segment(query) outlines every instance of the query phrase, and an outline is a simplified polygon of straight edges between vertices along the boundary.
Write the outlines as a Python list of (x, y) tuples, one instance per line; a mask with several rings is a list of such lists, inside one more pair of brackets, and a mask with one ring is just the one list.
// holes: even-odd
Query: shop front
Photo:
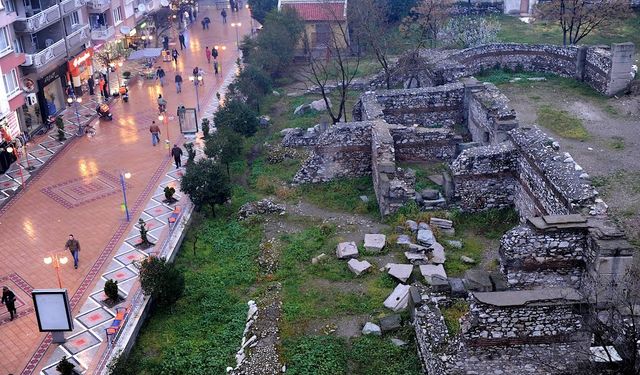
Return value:
[(89, 47), (68, 62), (68, 71), (69, 77), (75, 92), (76, 96), (83, 96), (83, 87), (93, 72), (92, 63), (94, 53), (93, 48)]
[(26, 100), (19, 114), (20, 120), (24, 127), (24, 131), (30, 134), (34, 132), (45, 123), (49, 115), (53, 115), (59, 112), (65, 108), (66, 104), (65, 88), (67, 84), (67, 79), (68, 63), (66, 62), (38, 80), (36, 76), (29, 76), (23, 77), (22, 83), (22, 87), (26, 94)]
[(0, 174), (5, 173), (16, 159), (15, 153), (13, 149), (16, 147), (16, 138), (20, 135), (20, 130), (15, 112), (10, 112), (8, 115), (0, 119)]

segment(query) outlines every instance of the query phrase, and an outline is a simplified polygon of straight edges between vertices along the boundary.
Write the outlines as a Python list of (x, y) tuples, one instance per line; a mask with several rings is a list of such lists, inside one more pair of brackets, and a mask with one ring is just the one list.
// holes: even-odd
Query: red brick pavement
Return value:
[[(127, 193), (131, 208), (140, 212), (156, 186), (158, 177), (164, 175), (168, 167), (168, 150), (160, 146), (152, 147), (148, 129), (150, 120), (157, 118), (156, 101), (158, 93), (163, 93), (169, 104), (168, 111), (174, 113), (177, 103), (195, 108), (195, 92), (187, 77), (195, 65), (206, 67), (205, 86), (200, 92), (201, 106), (212, 98), (223, 80), (223, 76), (214, 77), (212, 66), (206, 66), (204, 47), (216, 44), (228, 46), (219, 57), (224, 70), (234, 67), (236, 57), (235, 32), (229, 25), (237, 19), (242, 22), (241, 35), (249, 33), (250, 26), (247, 10), (243, 9), (239, 14), (230, 13), (228, 24), (221, 25), (218, 12), (213, 8), (202, 8), (198, 18), (208, 15), (213, 21), (210, 30), (202, 31), (198, 21), (190, 30), (187, 38), (188, 50), (182, 51), (178, 66), (185, 80), (182, 93), (178, 98), (173, 81), (173, 70), (169, 63), (157, 62), (168, 72), (167, 83), (163, 89), (154, 81), (139, 80), (131, 84), (129, 104), (117, 100), (112, 106), (115, 121), (96, 124), (97, 134), (93, 137), (84, 137), (75, 141), (55, 158), (28, 186), (24, 192), (0, 211), (0, 231), (4, 240), (0, 244), (0, 281), (28, 296), (14, 281), (22, 283), (22, 288), (49, 288), (57, 286), (55, 270), (43, 263), (43, 258), (50, 253), (61, 251), (70, 232), (81, 242), (80, 267), (75, 271), (69, 262), (60, 269), (63, 286), (68, 288), (76, 313), (101, 273), (102, 266), (106, 264), (133, 225), (125, 222), (120, 206), (123, 201), (118, 186), (112, 186), (109, 178), (96, 182), (95, 176), (117, 176), (122, 171), (132, 172)], [(41, 366), (40, 358), (55, 349), (56, 344), (50, 345), (50, 337), (38, 331), (35, 313), (28, 313), (13, 321), (4, 323), (0, 320), (0, 373), (30, 373)], [(177, 120), (171, 120), (170, 125), (171, 143), (181, 142)], [(57, 187), (56, 194), (69, 204), (64, 204), (44, 193)], [(19, 311), (32, 308), (31, 301), (27, 299)], [(73, 188), (65, 190), (58, 187), (71, 183)], [(166, 137), (164, 124), (162, 139)]]

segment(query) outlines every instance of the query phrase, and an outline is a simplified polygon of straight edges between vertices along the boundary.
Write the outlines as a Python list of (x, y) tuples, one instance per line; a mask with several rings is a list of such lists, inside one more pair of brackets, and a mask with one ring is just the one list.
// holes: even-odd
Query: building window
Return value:
[(122, 14), (122, 10), (120, 6), (119, 6), (112, 10), (113, 13), (114, 25), (119, 23), (122, 22), (123, 19)]
[(70, 21), (72, 27), (80, 24), (80, 19), (78, 11), (75, 11), (71, 13), (69, 17)]
[(7, 13), (10, 13), (15, 12), (15, 5), (13, 1), (14, 0), (2, 0), (2, 3), (5, 9), (6, 14)]
[(9, 37), (9, 32), (8, 27), (5, 26), (0, 28), (0, 54), (2, 54), (12, 49)]
[(9, 97), (16, 93), (19, 89), (18, 80), (16, 69), (12, 69), (9, 73), (3, 75), (3, 79), (6, 93)]

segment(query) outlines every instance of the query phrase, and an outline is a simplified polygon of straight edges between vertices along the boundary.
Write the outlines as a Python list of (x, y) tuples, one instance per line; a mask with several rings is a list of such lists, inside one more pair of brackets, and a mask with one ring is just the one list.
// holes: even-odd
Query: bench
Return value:
[[(123, 325), (124, 321), (130, 310), (130, 306), (126, 308), (122, 307), (116, 308), (116, 316), (113, 321), (111, 325), (107, 328), (105, 328), (106, 335), (110, 344), (113, 339)], [(109, 339), (111, 335), (111, 341)]]
[(181, 211), (181, 207), (180, 206), (176, 206), (171, 214), (168, 218), (168, 223), (170, 224), (174, 224), (177, 220), (179, 216)]

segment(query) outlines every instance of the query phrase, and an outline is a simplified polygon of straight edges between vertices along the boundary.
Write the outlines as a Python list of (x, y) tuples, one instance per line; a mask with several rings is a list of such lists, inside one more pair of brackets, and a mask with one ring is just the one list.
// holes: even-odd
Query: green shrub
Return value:
[(288, 365), (287, 373), (290, 375), (334, 375), (347, 374), (347, 348), (346, 343), (343, 339), (331, 336), (308, 336), (297, 338), (289, 342), (284, 343), (285, 349), (285, 355)]
[(180, 298), (184, 290), (184, 278), (181, 272), (175, 268), (174, 264), (166, 262), (166, 258), (159, 258), (154, 256), (150, 256), (142, 261), (140, 268), (140, 283), (144, 294), (152, 297), (155, 302), (160, 306), (164, 307), (172, 305)]
[(112, 301), (117, 301), (119, 297), (118, 292), (118, 283), (117, 279), (116, 281), (110, 279), (105, 282), (104, 288), (104, 292), (107, 297)]
[(355, 365), (352, 374), (416, 375), (422, 374), (421, 365), (415, 353), (416, 349), (411, 344), (404, 347), (398, 347), (391, 342), (388, 337), (362, 336), (354, 340), (350, 354), (350, 359)]
[(62, 375), (71, 375), (75, 373), (74, 369), (75, 365), (69, 362), (66, 356), (63, 356), (58, 364), (57, 363), (56, 370)]

